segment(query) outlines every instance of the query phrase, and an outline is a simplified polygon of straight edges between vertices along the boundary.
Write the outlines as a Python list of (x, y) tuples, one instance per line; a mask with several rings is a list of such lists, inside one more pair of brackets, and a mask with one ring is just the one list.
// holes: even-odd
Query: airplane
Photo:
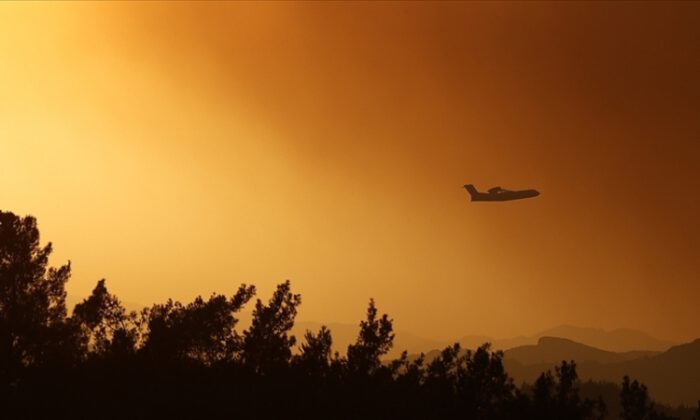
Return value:
[(471, 197), (471, 201), (506, 201), (529, 198), (536, 197), (540, 195), (539, 191), (533, 189), (513, 191), (504, 189), (499, 186), (489, 189), (487, 193), (480, 192), (471, 184), (467, 184), (463, 186), (469, 193)]

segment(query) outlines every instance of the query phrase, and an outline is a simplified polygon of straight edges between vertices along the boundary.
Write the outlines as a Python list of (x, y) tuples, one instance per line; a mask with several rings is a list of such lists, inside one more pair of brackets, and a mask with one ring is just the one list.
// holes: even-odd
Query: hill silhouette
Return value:
[(564, 338), (604, 350), (615, 352), (636, 351), (640, 350), (649, 351), (664, 351), (677, 343), (653, 337), (646, 333), (638, 330), (624, 328), (609, 330), (568, 325), (561, 325), (531, 335), (508, 338), (496, 338), (484, 336), (464, 336), (458, 340), (464, 347), (473, 348), (486, 341), (491, 342), (494, 348), (505, 350), (520, 346), (537, 344), (538, 340), (543, 337), (557, 337)]
[(658, 354), (658, 352), (644, 351), (613, 352), (600, 349), (564, 338), (556, 337), (541, 337), (536, 345), (530, 345), (515, 347), (505, 351), (505, 360), (513, 360), (526, 365), (549, 363), (554, 364), (558, 363), (562, 360), (575, 360), (580, 364), (584, 362), (611, 363), (633, 360), (649, 357)]
[(664, 352), (651, 357), (612, 364), (603, 369), (597, 366), (590, 366), (582, 365), (582, 374), (588, 377), (598, 377), (609, 380), (623, 373), (636, 378), (645, 383), (658, 400), (671, 404), (696, 405), (700, 394), (700, 338), (691, 342), (675, 346)]
[(604, 350), (615, 352), (621, 352), (642, 350), (653, 351), (665, 351), (677, 343), (671, 341), (655, 338), (644, 332), (638, 330), (627, 328), (621, 328), (610, 330), (606, 330), (598, 328), (585, 328), (568, 325), (560, 325), (560, 326), (540, 332), (539, 337), (546, 336), (567, 338), (571, 340)]
[[(582, 327), (563, 324), (532, 335), (499, 338), (483, 335), (465, 335), (453, 340), (444, 340), (425, 338), (408, 330), (396, 329), (395, 347), (386, 355), (387, 359), (399, 357), (403, 350), (414, 356), (423, 353), (430, 355), (436, 355), (439, 349), (457, 342), (464, 348), (476, 348), (486, 342), (491, 343), (493, 349), (507, 350), (517, 347), (537, 344), (542, 337), (555, 337), (562, 338), (610, 352), (661, 351), (667, 350), (678, 343), (653, 337), (642, 331), (626, 328), (607, 330), (598, 328)], [(316, 331), (324, 324), (333, 331), (333, 350), (341, 352), (356, 339), (357, 324), (333, 322), (329, 323), (308, 320), (306, 321), (297, 321), (291, 332), (300, 338), (308, 330)], [(140, 303), (125, 301), (121, 303), (126, 310), (139, 312), (148, 306)], [(239, 325), (248, 326), (252, 319), (252, 311), (243, 309), (239, 315)], [(66, 306), (70, 309), (82, 300), (69, 295), (66, 298)]]
[(542, 371), (552, 368), (563, 360), (576, 360), (579, 374), (583, 380), (618, 382), (625, 375), (636, 378), (646, 384), (658, 401), (668, 404), (676, 405), (680, 404), (695, 405), (700, 394), (700, 339), (673, 347), (664, 352), (610, 352), (561, 338), (546, 337), (540, 340), (537, 345), (517, 347), (504, 352), (504, 365), (517, 383), (524, 382), (533, 383)]
[[(616, 329), (608, 331), (600, 329), (562, 325), (528, 336), (519, 336), (511, 338), (496, 338), (478, 335), (461, 337), (457, 340), (463, 348), (476, 348), (484, 342), (490, 342), (493, 348), (505, 351), (522, 347), (537, 346), (542, 338), (558, 338), (589, 347), (604, 352), (599, 354), (600, 358), (590, 359), (600, 362), (608, 362), (607, 357), (619, 361), (649, 356), (670, 348), (674, 343), (655, 338), (641, 331), (629, 329)], [(411, 358), (416, 358), (421, 351), (425, 353), (426, 360), (431, 360), (438, 355), (440, 346), (435, 346), (429, 349), (411, 352)], [(547, 363), (565, 360), (579, 360), (568, 356), (554, 360), (546, 359)], [(611, 353), (630, 353), (622, 358)], [(561, 354), (575, 354), (575, 352), (567, 351), (562, 351)], [(450, 343), (442, 343), (443, 346)]]
[[(425, 338), (406, 330), (396, 330), (395, 348), (387, 354), (386, 358), (398, 357), (403, 350), (414, 356), (424, 352), (429, 360), (439, 353), (439, 349), (457, 342), (464, 348), (476, 348), (486, 342), (491, 343), (493, 349), (506, 350), (525, 345), (536, 345), (542, 337), (559, 337), (611, 352), (663, 351), (668, 349), (675, 343), (668, 341), (657, 339), (641, 331), (629, 329), (617, 329), (608, 331), (599, 329), (562, 325), (528, 336), (519, 336), (511, 338), (496, 338), (480, 335), (471, 335), (463, 336), (454, 340), (439, 340)], [(355, 340), (357, 325), (344, 323), (324, 323), (312, 321), (303, 321), (296, 323), (292, 332), (301, 337), (307, 329), (316, 330), (322, 325), (328, 326), (334, 333), (334, 350), (341, 351)], [(246, 317), (242, 316), (242, 324), (246, 325)]]

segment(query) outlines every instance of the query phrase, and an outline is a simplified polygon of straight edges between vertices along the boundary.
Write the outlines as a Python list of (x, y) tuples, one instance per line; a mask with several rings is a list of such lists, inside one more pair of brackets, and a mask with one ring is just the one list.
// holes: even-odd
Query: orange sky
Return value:
[[(197, 294), (233, 293), (241, 282), (257, 284), (265, 300), (275, 285), (287, 278), (304, 297), (299, 319), (358, 323), (371, 296), (395, 319), (397, 328), (434, 338), (456, 338), (465, 334), (512, 335), (529, 333), (563, 323), (607, 328), (636, 327), (663, 338), (683, 340), (699, 336), (700, 206), (700, 5), (696, 3), (348, 3), (154, 3), (5, 3), (0, 6), (0, 209), (37, 216), (44, 239), (55, 243), (54, 263), (71, 259), (75, 273), (67, 288), (76, 298), (87, 294), (101, 277), (123, 301), (148, 304), (171, 297), (187, 301)], [(509, 203), (471, 203), (461, 186), (467, 182), (481, 187), (538, 188), (543, 194), (536, 199)]]

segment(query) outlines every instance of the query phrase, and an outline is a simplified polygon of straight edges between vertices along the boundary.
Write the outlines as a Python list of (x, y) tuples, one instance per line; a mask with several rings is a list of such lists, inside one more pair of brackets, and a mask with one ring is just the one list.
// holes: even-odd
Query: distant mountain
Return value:
[[(487, 342), (491, 343), (493, 349), (504, 350), (528, 345), (535, 346), (542, 337), (559, 337), (610, 352), (631, 352), (632, 357), (648, 355), (643, 352), (664, 351), (671, 347), (674, 343), (654, 338), (642, 332), (629, 329), (619, 329), (608, 331), (600, 329), (578, 327), (562, 325), (534, 335), (499, 339), (482, 335), (464, 336), (456, 340), (437, 340), (427, 339), (403, 330), (395, 331), (394, 346), (386, 358), (393, 358), (398, 357), (404, 349), (413, 356), (423, 352), (428, 360), (442, 349), (457, 342), (465, 349), (474, 349)], [(359, 324), (350, 324), (336, 323), (324, 324), (317, 322), (304, 321), (296, 323), (292, 331), (300, 343), (307, 329), (316, 332), (322, 325), (326, 325), (332, 332), (334, 350), (344, 356), (348, 345), (355, 342), (359, 331)], [(238, 325), (242, 328), (247, 326), (247, 317), (241, 313), (242, 322)], [(633, 352), (642, 352), (638, 355)]]
[(515, 340), (516, 344), (515, 345), (529, 344), (537, 341), (524, 337), (519, 337), (512, 339), (497, 339), (489, 336), (473, 335), (471, 336), (464, 336), (450, 343), (444, 343), (448, 345), (454, 344), (454, 342), (458, 342), (463, 348), (470, 349), (475, 349), (487, 342), (492, 344), (492, 348), (497, 349), (512, 348), (504, 346), (509, 346), (511, 340)]
[(664, 352), (637, 351), (629, 352), (611, 352), (560, 338), (547, 337), (540, 340), (537, 345), (517, 347), (504, 352), (504, 365), (509, 374), (519, 383), (525, 382), (532, 383), (544, 371), (552, 369), (563, 360), (576, 360), (578, 374), (582, 380), (610, 381), (619, 384), (625, 375), (638, 380), (647, 386), (652, 397), (661, 402), (674, 405), (683, 404), (695, 406), (700, 398), (700, 339), (673, 347)]
[(622, 352), (636, 350), (661, 351), (667, 350), (676, 343), (670, 341), (658, 339), (638, 330), (621, 328), (607, 331), (602, 329), (577, 327), (568, 325), (563, 325), (544, 331), (538, 334), (539, 337), (546, 336), (567, 338), (571, 340), (601, 349), (616, 352)]
[[(491, 343), (494, 350), (508, 350), (510, 364), (520, 363), (523, 367), (515, 369), (524, 373), (523, 378), (533, 377), (527, 371), (535, 371), (541, 367), (551, 366), (561, 360), (591, 361), (601, 363), (609, 363), (648, 357), (657, 352), (669, 349), (674, 343), (652, 337), (643, 332), (631, 329), (617, 329), (608, 331), (601, 329), (561, 325), (533, 335), (508, 338), (496, 338), (479, 335), (464, 336), (456, 340), (437, 340), (424, 338), (404, 330), (395, 331), (394, 347), (383, 359), (395, 359), (405, 350), (414, 358), (421, 353), (426, 353), (426, 360), (430, 360), (439, 354), (440, 350), (457, 342), (465, 349), (474, 349), (487, 342)], [(323, 324), (331, 330), (333, 341), (333, 350), (345, 355), (348, 346), (356, 341), (359, 331), (359, 322), (355, 324), (332, 323), (326, 324), (310, 321), (295, 322), (291, 333), (296, 336), (298, 345), (302, 344), (305, 331), (317, 332)], [(248, 309), (238, 313), (239, 322), (236, 328), (241, 331), (249, 327), (252, 314)], [(75, 305), (84, 299), (69, 295), (66, 302), (69, 314)], [(122, 302), (126, 309), (138, 312), (146, 306), (133, 302)], [(569, 355), (562, 360), (558, 355)], [(555, 338), (568, 339), (557, 342)]]
[(512, 348), (504, 352), (504, 357), (510, 360), (514, 360), (525, 365), (539, 364), (544, 363), (556, 364), (563, 360), (574, 360), (578, 363), (584, 362), (611, 363), (619, 362), (644, 358), (658, 354), (658, 352), (646, 351), (613, 352), (604, 350), (570, 340), (565, 338), (553, 337), (541, 337), (536, 345), (527, 345)]
[(475, 348), (488, 341), (494, 349), (504, 350), (525, 345), (535, 345), (541, 337), (557, 337), (564, 338), (596, 348), (613, 352), (621, 352), (642, 350), (647, 351), (663, 351), (678, 343), (655, 338), (641, 331), (630, 329), (616, 329), (607, 331), (602, 329), (562, 325), (528, 336), (519, 336), (511, 338), (495, 338), (483, 336), (465, 336), (457, 340), (464, 348)]
[(665, 352), (652, 357), (620, 363), (599, 371), (584, 372), (590, 375), (602, 375), (606, 374), (610, 377), (620, 377), (625, 374), (639, 380), (647, 385), (652, 395), (659, 400), (673, 404), (683, 404), (696, 406), (700, 400), (700, 338), (692, 342), (675, 346)]

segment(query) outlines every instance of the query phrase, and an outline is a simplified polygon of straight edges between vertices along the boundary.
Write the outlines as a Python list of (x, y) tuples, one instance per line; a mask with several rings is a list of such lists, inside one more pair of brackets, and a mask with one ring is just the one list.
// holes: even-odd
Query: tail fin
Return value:
[(466, 184), (464, 186), (471, 196), (473, 198), (480, 193), (478, 191), (472, 184)]

